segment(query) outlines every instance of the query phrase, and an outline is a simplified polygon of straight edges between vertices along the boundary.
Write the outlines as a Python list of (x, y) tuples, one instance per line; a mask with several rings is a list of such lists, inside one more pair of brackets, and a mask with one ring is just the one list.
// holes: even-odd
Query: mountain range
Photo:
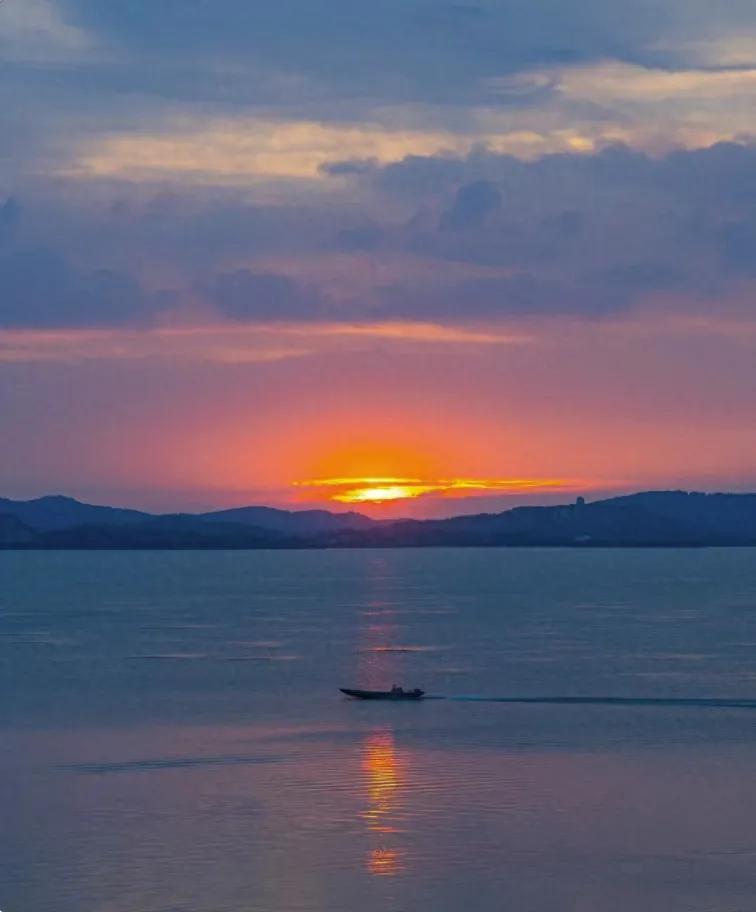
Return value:
[(581, 497), (574, 503), (556, 506), (518, 507), (506, 511), (431, 520), (374, 520), (356, 512), (334, 513), (323, 510), (288, 511), (259, 505), (195, 514), (154, 514), (135, 510), (88, 504), (57, 494), (23, 502), (0, 497), (0, 549), (214, 549), (368, 547), (507, 546), (756, 546), (756, 494), (703, 493), (679, 491), (650, 491), (586, 503)]

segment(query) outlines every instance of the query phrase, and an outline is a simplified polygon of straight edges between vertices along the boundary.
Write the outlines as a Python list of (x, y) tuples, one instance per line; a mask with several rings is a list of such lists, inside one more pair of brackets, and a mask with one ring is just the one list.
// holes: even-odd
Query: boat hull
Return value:
[(391, 691), (371, 691), (355, 689), (339, 688), (342, 693), (352, 698), (364, 700), (413, 701), (421, 700), (425, 695), (423, 691), (411, 691), (399, 693)]

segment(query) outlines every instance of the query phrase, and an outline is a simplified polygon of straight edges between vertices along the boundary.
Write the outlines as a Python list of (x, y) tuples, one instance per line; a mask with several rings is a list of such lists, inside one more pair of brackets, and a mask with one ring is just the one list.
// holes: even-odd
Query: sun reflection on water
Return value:
[(405, 768), (396, 751), (393, 731), (389, 728), (370, 733), (363, 742), (361, 766), (367, 797), (367, 806), (361, 815), (370, 833), (379, 834), (380, 843), (369, 851), (366, 858), (366, 866), (369, 873), (379, 876), (392, 876), (404, 869), (404, 857), (401, 849), (388, 843), (393, 835), (403, 832), (401, 825), (403, 810), (403, 795), (405, 780)]
[(377, 848), (369, 852), (367, 858), (367, 867), (370, 873), (376, 876), (393, 876), (399, 872), (403, 867), (401, 855), (399, 851), (395, 849)]

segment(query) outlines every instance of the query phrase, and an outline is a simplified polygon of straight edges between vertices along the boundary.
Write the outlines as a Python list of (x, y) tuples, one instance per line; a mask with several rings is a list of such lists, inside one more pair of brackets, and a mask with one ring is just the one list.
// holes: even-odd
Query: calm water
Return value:
[[(756, 908), (756, 710), (698, 705), (517, 705), (454, 697), (756, 698), (756, 550), (721, 551), (451, 550), (259, 553), (0, 553), (0, 801), (0, 908), (5, 912), (363, 912), (467, 909), (526, 912), (751, 912)], [(394, 681), (451, 698), (415, 704), (362, 704), (340, 699), (338, 685), (388, 686)]]

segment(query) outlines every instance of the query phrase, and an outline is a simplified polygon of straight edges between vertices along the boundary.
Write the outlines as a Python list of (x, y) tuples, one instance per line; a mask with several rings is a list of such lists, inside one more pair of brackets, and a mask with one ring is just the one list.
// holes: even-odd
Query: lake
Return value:
[[(275, 552), (0, 552), (0, 801), (0, 909), (7, 912), (411, 912), (422, 909), (545, 912), (749, 912), (756, 908), (756, 710), (695, 702), (756, 699), (756, 550), (683, 550), (439, 549)], [(442, 697), (415, 704), (360, 703), (340, 697), (338, 686), (388, 687), (394, 682)], [(630, 705), (549, 703), (565, 697), (628, 698)], [(542, 703), (501, 703), (501, 697), (544, 698)]]

